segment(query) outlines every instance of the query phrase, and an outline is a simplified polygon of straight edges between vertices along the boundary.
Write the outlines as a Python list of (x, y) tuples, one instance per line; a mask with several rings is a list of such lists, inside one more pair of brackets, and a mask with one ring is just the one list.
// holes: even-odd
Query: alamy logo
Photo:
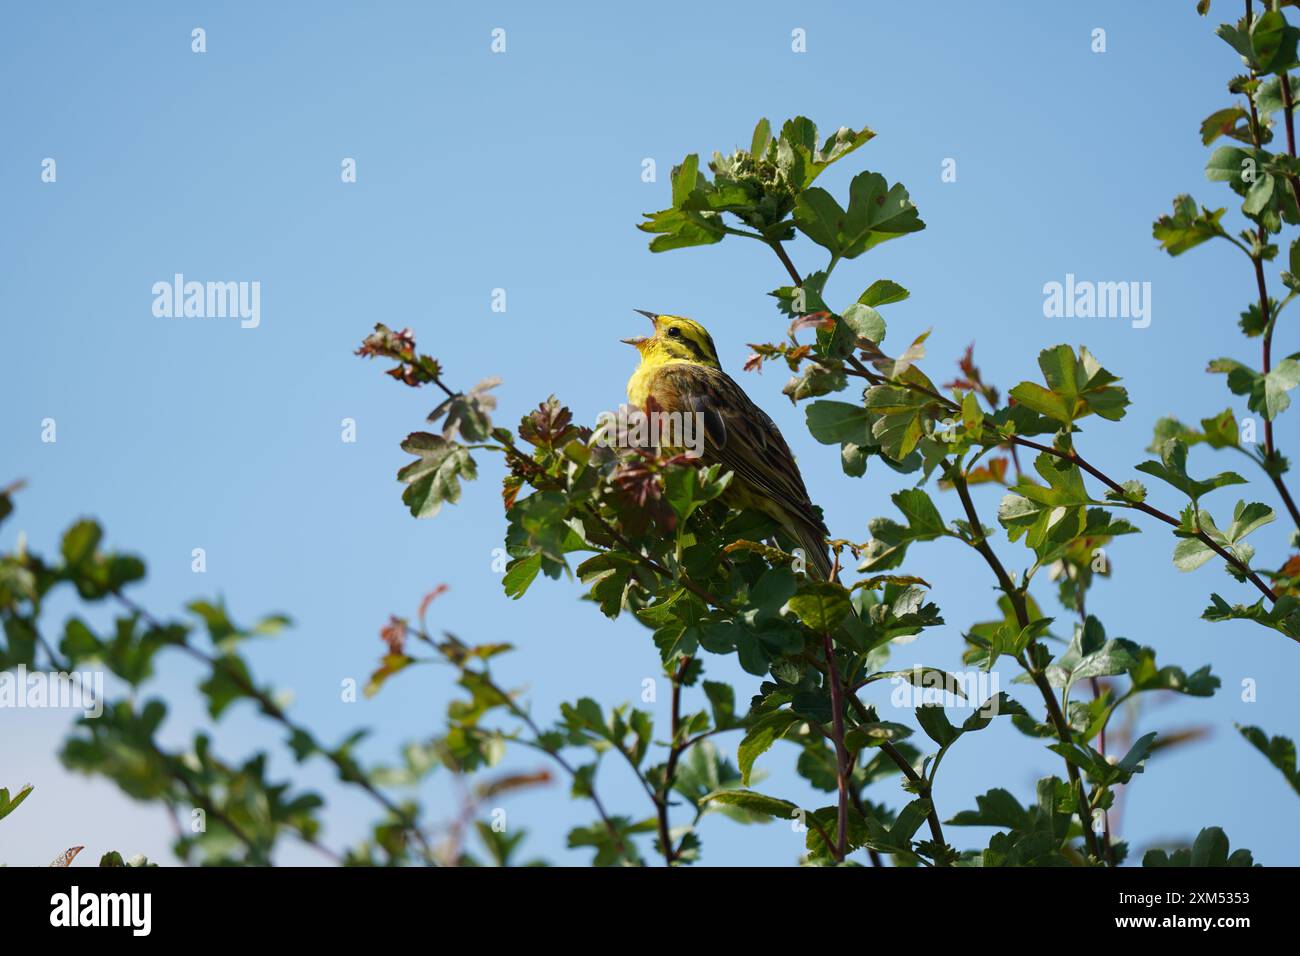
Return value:
[(597, 424), (593, 438), (593, 444), (607, 447), (679, 449), (688, 456), (698, 458), (703, 454), (706, 425), (703, 412), (677, 412), (655, 411), (651, 413), (623, 404), (616, 412), (604, 411), (597, 416)]
[(1043, 313), (1046, 318), (1097, 318), (1130, 319), (1133, 328), (1144, 329), (1151, 324), (1151, 285), (1150, 281), (1108, 282), (1076, 281), (1074, 273), (1067, 273), (1064, 284), (1053, 280), (1043, 285), (1044, 298)]
[(977, 709), (982, 716), (990, 718), (999, 715), (1000, 701), (1000, 677), (997, 671), (987, 672), (980, 670), (960, 672), (945, 672), (917, 665), (909, 671), (898, 671), (890, 679), (893, 689), (890, 696), (890, 704), (897, 708), (911, 710), (924, 706)]
[(98, 718), (103, 714), (104, 692), (104, 675), (102, 671), (72, 672), (28, 672), (25, 665), (20, 664), (12, 670), (0, 673), (0, 709), (16, 708), (45, 709), (80, 709), (86, 718)]
[(50, 925), (56, 927), (131, 927), (134, 936), (148, 936), (151, 930), (151, 893), (91, 893), (81, 894), (78, 886), (73, 885), (68, 893), (56, 893), (51, 898)]
[(183, 274), (176, 273), (171, 282), (161, 281), (152, 284), (154, 299), (152, 310), (154, 317), (173, 318), (239, 318), (242, 328), (257, 328), (260, 324), (260, 281), (211, 281), (207, 282), (185, 281)]

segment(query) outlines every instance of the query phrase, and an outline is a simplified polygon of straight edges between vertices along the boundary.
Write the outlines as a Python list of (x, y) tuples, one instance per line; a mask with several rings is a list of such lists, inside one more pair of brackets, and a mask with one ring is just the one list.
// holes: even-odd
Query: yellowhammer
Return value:
[(773, 517), (804, 551), (809, 567), (824, 579), (833, 573), (826, 542), (828, 532), (818, 509), (811, 502), (793, 455), (772, 419), (750, 400), (740, 386), (721, 369), (713, 340), (705, 328), (691, 319), (636, 310), (654, 324), (654, 335), (622, 340), (638, 349), (642, 360), (628, 382), (629, 403), (644, 409), (649, 398), (666, 413), (698, 413), (704, 423), (703, 459), (708, 463), (718, 463), (735, 474), (723, 500), (735, 508), (752, 508)]

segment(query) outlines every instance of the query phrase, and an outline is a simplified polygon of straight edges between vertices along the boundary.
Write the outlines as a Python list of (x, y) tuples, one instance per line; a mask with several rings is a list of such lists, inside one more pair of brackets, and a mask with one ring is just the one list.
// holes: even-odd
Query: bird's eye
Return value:
[(667, 334), (671, 337), (680, 338), (681, 334), (681, 331), (679, 327), (671, 327), (667, 330)]

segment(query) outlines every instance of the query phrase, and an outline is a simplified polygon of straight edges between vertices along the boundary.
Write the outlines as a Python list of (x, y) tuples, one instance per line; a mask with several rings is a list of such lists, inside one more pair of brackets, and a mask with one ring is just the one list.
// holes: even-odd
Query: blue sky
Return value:
[[(55, 4), (0, 12), (0, 150), (1, 480), (29, 480), (0, 536), (53, 552), (60, 531), (81, 514), (101, 519), (113, 545), (145, 555), (151, 574), (137, 595), (159, 614), (176, 613), (192, 596), (223, 594), (238, 618), (284, 610), (296, 628), (250, 651), (259, 674), (294, 695), (293, 716), (335, 740), (359, 723), (375, 729), (365, 755), (390, 760), (399, 741), (437, 729), (450, 687), (437, 673), (409, 672), (371, 701), (339, 703), (339, 681), (368, 675), (381, 649), (376, 633), (391, 611), (408, 615), (433, 584), (449, 584), (431, 620), (468, 640), (516, 643), (498, 675), (527, 693), (539, 718), (584, 694), (610, 705), (635, 698), (659, 664), (647, 631), (633, 621), (606, 622), (571, 583), (538, 582), (522, 602), (505, 600), (490, 558), (503, 533), (496, 461), (481, 460), (482, 480), (432, 522), (412, 521), (398, 499), (399, 439), (419, 426), (434, 397), (400, 388), (351, 353), (375, 321), (412, 328), (460, 388), (500, 374), (501, 421), (510, 422), (554, 391), (585, 421), (620, 403), (634, 355), (618, 339), (641, 331), (633, 307), (689, 314), (707, 324), (733, 373), (753, 342), (779, 337), (785, 325), (765, 293), (786, 281), (776, 259), (742, 240), (652, 257), (635, 222), (668, 202), (667, 170), (685, 154), (747, 146), (755, 120), (805, 114), (824, 128), (870, 125), (879, 136), (823, 178), (836, 193), (867, 168), (907, 185), (929, 228), (839, 267), (830, 300), (847, 303), (876, 278), (893, 278), (914, 294), (886, 311), (892, 347), (931, 327), (926, 368), (941, 381), (970, 341), (987, 378), (1004, 388), (1037, 375), (1037, 351), (1058, 342), (1085, 343), (1128, 387), (1134, 406), (1120, 424), (1087, 423), (1079, 446), (1107, 472), (1133, 478), (1156, 417), (1173, 412), (1191, 421), (1221, 411), (1232, 397), (1204, 363), (1222, 354), (1259, 362), (1235, 325), (1253, 290), (1246, 260), (1224, 242), (1173, 261), (1155, 248), (1149, 225), (1178, 192), (1230, 206), (1229, 190), (1204, 180), (1199, 120), (1224, 104), (1237, 60), (1186, 3), (826, 4), (485, 5), (477, 10), (434, 4)], [(1294, 644), (1257, 626), (1199, 621), (1209, 590), (1254, 600), (1214, 564), (1187, 576), (1171, 567), (1172, 538), (1145, 521), (1144, 531), (1113, 546), (1114, 576), (1089, 601), (1111, 633), (1156, 646), (1162, 663), (1212, 664), (1224, 683), (1216, 698), (1162, 701), (1142, 718), (1141, 731), (1207, 726), (1209, 740), (1154, 759), (1126, 796), (1121, 831), (1139, 846), (1215, 824), (1269, 865), (1300, 861), (1294, 792), (1232, 729), (1236, 721), (1295, 736)], [(0, 786), (34, 782), (38, 791), (0, 831), (0, 859), (40, 865), (73, 843), (167, 858), (165, 814), (61, 769), (54, 754), (68, 715), (25, 711), (0, 716)], [(835, 534), (860, 540), (905, 479), (874, 464), (861, 481), (841, 475), (835, 451), (813, 442), (774, 367), (741, 381), (782, 427)], [(896, 663), (957, 667), (965, 626), (992, 616), (992, 580), (974, 552), (938, 544), (914, 553), (949, 623), (895, 654)], [(995, 726), (946, 757), (936, 796), (945, 819), (997, 784), (1031, 800), (1035, 778), (1062, 770), (1057, 759), (1007, 726)], [(153, 316), (151, 286), (179, 272), (192, 279), (261, 282), (261, 326)], [(1044, 283), (1082, 279), (1152, 283), (1152, 324), (1043, 317)], [(556, 787), (507, 805), (533, 853), (573, 863), (564, 834), (591, 814)], [(701, 831), (709, 863), (793, 863), (800, 843), (785, 825), (749, 829), (715, 817)], [(172, 658), (154, 689), (174, 702), (168, 737), (178, 746), (201, 715), (188, 663)], [(279, 740), (242, 709), (223, 722), (216, 741), (232, 757)], [(817, 807), (784, 749), (765, 757), (766, 790)], [(327, 841), (337, 846), (361, 834), (369, 806), (342, 796), (328, 817)], [(600, 786), (618, 813), (645, 814), (644, 795), (611, 765)], [(727, 660), (708, 659), (709, 674), (734, 679), (743, 701), (757, 684)], [(1270, 563), (1286, 546), (1281, 520), (1253, 539)], [(819, 250), (802, 240), (790, 252), (805, 271), (821, 264)], [(1195, 449), (1195, 471), (1246, 467)], [(1284, 451), (1299, 441), (1293, 413), (1276, 427)], [(950, 828), (953, 843), (982, 847), (988, 833)], [(991, 524), (998, 492), (984, 488), (977, 503)], [(207, 574), (190, 572), (192, 548), (207, 549)], [(339, 181), (343, 158), (356, 158), (358, 182)], [(357, 420), (357, 443), (340, 441), (341, 419)], [(42, 419), (57, 420), (57, 443), (40, 442)], [(206, 29), (207, 53), (191, 53), (192, 28)], [(43, 158), (57, 160), (57, 183), (40, 181)], [(792, 29), (807, 31), (807, 53), (791, 53)], [(495, 27), (506, 29), (507, 53), (489, 51)], [(507, 312), (490, 311), (492, 289), (507, 290)], [(1166, 488), (1151, 489), (1165, 511), (1181, 505)], [(1007, 563), (1022, 567), (1028, 551), (1004, 544)], [(641, 181), (645, 157), (657, 160), (659, 182)], [(957, 182), (940, 182), (943, 159), (956, 159)], [(1093, 28), (1106, 29), (1106, 53), (1091, 52)], [(1209, 501), (1225, 515), (1235, 499), (1225, 490)], [(874, 795), (898, 806), (902, 793), (887, 785)], [(1258, 701), (1240, 699), (1246, 679), (1257, 681)], [(303, 779), (327, 784), (328, 773), (311, 765)], [(1277, 504), (1258, 482), (1247, 494)], [(1295, 348), (1283, 324), (1279, 352)]]

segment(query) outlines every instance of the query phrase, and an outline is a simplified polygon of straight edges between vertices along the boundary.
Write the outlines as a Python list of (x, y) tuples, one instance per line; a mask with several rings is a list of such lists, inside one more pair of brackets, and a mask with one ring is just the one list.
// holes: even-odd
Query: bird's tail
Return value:
[(809, 570), (822, 580), (831, 580), (833, 576), (833, 567), (826, 542), (826, 529), (815, 527), (805, 522), (794, 521), (788, 529), (804, 552)]

